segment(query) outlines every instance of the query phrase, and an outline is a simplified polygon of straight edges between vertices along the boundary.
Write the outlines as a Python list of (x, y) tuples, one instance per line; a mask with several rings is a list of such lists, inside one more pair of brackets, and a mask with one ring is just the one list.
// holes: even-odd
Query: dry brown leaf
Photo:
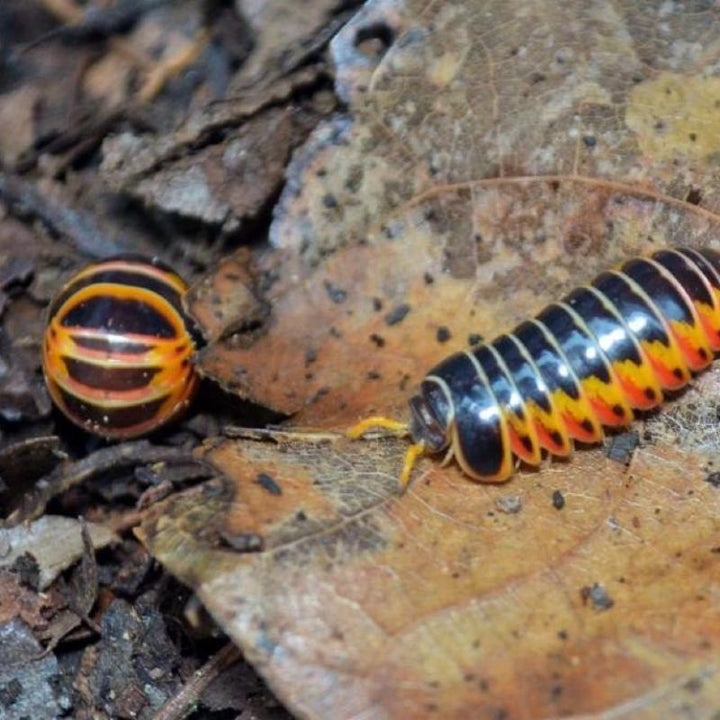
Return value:
[[(0, 568), (10, 567), (19, 558), (27, 554), (31, 554), (39, 566), (39, 590), (46, 590), (60, 573), (72, 565), (83, 556), (83, 542), (81, 536), (81, 524), (75, 519), (47, 515), (30, 524), (7, 529), (0, 529)], [(92, 523), (87, 525), (94, 548), (99, 549), (118, 541), (113, 532), (103, 525)]]
[[(280, 448), (255, 442), (227, 442), (209, 453), (209, 459), (236, 484), (230, 489), (210, 486), (181, 497), (147, 526), (145, 539), (154, 554), (193, 588), (285, 702), (303, 718), (536, 718), (636, 707), (630, 717), (675, 718), (678, 707), (690, 703), (700, 718), (720, 702), (720, 685), (716, 660), (720, 614), (717, 603), (720, 535), (718, 489), (708, 482), (703, 458), (664, 446), (637, 452), (629, 473), (596, 451), (580, 453), (573, 462), (520, 476), (511, 488), (476, 487), (456, 471), (446, 472), (426, 460), (414, 489), (398, 499), (393, 492), (402, 451), (397, 442), (332, 446), (300, 445)], [(262, 536), (265, 552), (244, 555), (231, 552), (232, 537)], [(521, 496), (522, 510), (514, 515), (497, 511), (496, 500), (511, 491)], [(560, 490), (566, 505), (558, 511), (553, 493)]]
[(253, 286), (253, 278), (248, 269), (250, 254), (249, 248), (241, 248), (235, 254), (224, 259), (215, 271), (200, 281), (185, 294), (184, 301), (192, 311), (207, 340), (213, 341), (255, 323), (260, 323), (267, 314), (267, 308), (258, 300), (256, 291)]
[[(272, 230), (273, 251), (254, 258), (236, 306), (255, 291), (272, 310), (261, 327), (209, 345), (200, 361), (203, 372), (244, 397), (293, 417), (294, 425), (344, 429), (362, 416), (381, 412), (401, 419), (412, 388), (434, 362), (466, 344), (471, 333), (491, 337), (623, 257), (673, 243), (718, 244), (717, 138), (720, 124), (720, 85), (708, 69), (717, 61), (720, 19), (715, 12), (600, 4), (384, 1), (370, 3), (333, 43), (340, 87), (354, 114), (322, 126), (294, 160)], [(712, 371), (665, 413), (647, 423), (628, 470), (596, 449), (577, 453), (572, 461), (521, 473), (507, 486), (483, 487), (428, 458), (418, 464), (413, 488), (401, 498), (395, 493), (405, 442), (267, 444), (230, 440), (206, 451), (224, 479), (172, 500), (144, 528), (144, 540), (159, 559), (192, 586), (292, 710), (307, 718), (533, 718), (604, 713), (602, 717), (663, 718), (710, 717), (720, 704), (718, 578), (720, 553), (718, 438), (710, 419), (717, 414), (718, 371)], [(375, 68), (362, 50), (368, 38), (390, 45)], [(243, 327), (243, 318), (222, 316), (223, 327)]]

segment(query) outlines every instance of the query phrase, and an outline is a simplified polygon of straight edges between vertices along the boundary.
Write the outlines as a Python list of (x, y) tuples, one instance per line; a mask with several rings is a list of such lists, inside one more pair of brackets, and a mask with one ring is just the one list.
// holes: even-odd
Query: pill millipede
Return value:
[(668, 392), (687, 386), (694, 374), (706, 368), (720, 348), (720, 252), (678, 246), (628, 260), (616, 269), (607, 271), (548, 306), (536, 316), (490, 342), (451, 355), (427, 373), (417, 394), (410, 399), (410, 423), (371, 416), (350, 429), (348, 436), (357, 437), (376, 427), (412, 437), (402, 475), (403, 485), (408, 483), (414, 462), (419, 455), (445, 453), (447, 459), (454, 458), (467, 475), (482, 482), (501, 482), (512, 476), (520, 461), (537, 467), (544, 455), (569, 456), (574, 442), (597, 443), (604, 439), (604, 427), (629, 426), (636, 412), (656, 408)]
[(198, 380), (192, 360), (199, 340), (198, 332), (183, 310), (182, 299), (188, 286), (179, 275), (158, 260), (132, 255), (122, 255), (91, 264), (72, 277), (50, 304), (43, 343), (43, 369), (48, 389), (54, 402), (71, 421), (90, 432), (112, 439), (132, 438), (150, 432), (178, 416), (188, 405), (198, 385)]

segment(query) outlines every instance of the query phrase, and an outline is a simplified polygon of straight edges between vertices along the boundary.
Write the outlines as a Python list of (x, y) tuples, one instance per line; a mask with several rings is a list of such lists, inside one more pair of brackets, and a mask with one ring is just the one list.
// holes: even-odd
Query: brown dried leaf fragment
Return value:
[[(523, 493), (523, 513), (498, 512), (505, 487), (477, 487), (460, 474), (425, 460), (413, 489), (400, 498), (393, 491), (401, 457), (401, 442), (280, 445), (230, 441), (210, 451), (207, 458), (227, 477), (225, 489), (197, 489), (175, 499), (149, 517), (141, 535), (153, 554), (196, 590), (209, 609), (289, 706), (307, 718), (368, 716), (422, 718), (432, 704), (441, 718), (488, 717), (500, 706), (512, 717), (595, 712), (634, 701), (656, 717), (688, 697), (676, 678), (701, 678), (702, 692), (692, 697), (699, 712), (720, 700), (713, 660), (720, 618), (712, 600), (717, 578), (720, 494), (703, 480), (702, 460), (675, 449), (657, 448), (637, 453), (627, 477), (622, 466), (603, 457), (600, 450), (578, 454), (571, 464), (555, 464), (541, 473), (522, 473), (516, 480)], [(221, 536), (249, 533), (263, 538), (263, 552), (233, 553)], [(547, 499), (560, 480), (568, 485), (566, 509), (560, 514)], [(267, 474), (282, 493), (269, 492), (258, 476)]]
[[(39, 565), (39, 578), (38, 589), (42, 591), (48, 588), (60, 573), (72, 565), (84, 555), (81, 527), (79, 522), (70, 518), (47, 515), (26, 526), (19, 526), (8, 529), (0, 529), (0, 568), (12, 566), (19, 557), (29, 553)], [(93, 523), (88, 525), (88, 532), (94, 548), (98, 549), (117, 541), (117, 537), (105, 526)]]

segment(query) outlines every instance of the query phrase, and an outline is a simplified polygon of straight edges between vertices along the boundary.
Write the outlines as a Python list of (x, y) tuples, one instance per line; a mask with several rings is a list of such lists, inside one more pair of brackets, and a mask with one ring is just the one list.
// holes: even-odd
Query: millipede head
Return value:
[(134, 256), (120, 256), (89, 265), (78, 273), (63, 287), (50, 305), (43, 344), (43, 369), (48, 389), (54, 402), (71, 421), (88, 431), (107, 438), (124, 439), (148, 433), (176, 417), (187, 407), (197, 387), (198, 380), (192, 360), (196, 347), (197, 333), (182, 307), (182, 296), (188, 286), (177, 274), (160, 262)]
[(440, 452), (448, 447), (450, 443), (450, 427), (452, 416), (452, 408), (440, 386), (430, 378), (422, 382), (420, 394), (413, 396), (409, 402), (411, 416), (410, 431), (414, 443), (422, 445), (426, 451), (433, 454)]

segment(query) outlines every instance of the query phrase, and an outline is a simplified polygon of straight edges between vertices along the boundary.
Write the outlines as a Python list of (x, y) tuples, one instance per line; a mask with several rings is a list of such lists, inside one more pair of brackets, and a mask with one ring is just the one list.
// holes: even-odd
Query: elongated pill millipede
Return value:
[(174, 418), (187, 406), (199, 383), (192, 361), (198, 336), (182, 306), (182, 296), (187, 289), (186, 283), (173, 271), (158, 260), (127, 255), (112, 258), (87, 266), (72, 278), (60, 291), (49, 307), (43, 346), (43, 369), (48, 389), (54, 402), (69, 419), (86, 430), (104, 437), (118, 439), (134, 437), (150, 432)]
[(538, 466), (544, 452), (563, 457), (572, 452), (573, 440), (594, 444), (604, 439), (603, 427), (627, 426), (634, 418), (634, 410), (648, 410), (662, 403), (665, 391), (683, 388), (695, 374), (707, 367), (720, 347), (720, 252), (679, 247), (628, 260), (618, 269), (601, 273), (590, 284), (576, 289), (532, 318), (491, 342), (449, 356), (429, 372), (410, 401), (410, 424), (370, 417), (348, 432), (355, 438), (373, 427), (384, 427), (413, 438), (401, 479), (407, 483), (415, 458), (422, 453), (448, 453), (470, 477), (483, 482), (502, 482), (512, 475), (519, 460)]

